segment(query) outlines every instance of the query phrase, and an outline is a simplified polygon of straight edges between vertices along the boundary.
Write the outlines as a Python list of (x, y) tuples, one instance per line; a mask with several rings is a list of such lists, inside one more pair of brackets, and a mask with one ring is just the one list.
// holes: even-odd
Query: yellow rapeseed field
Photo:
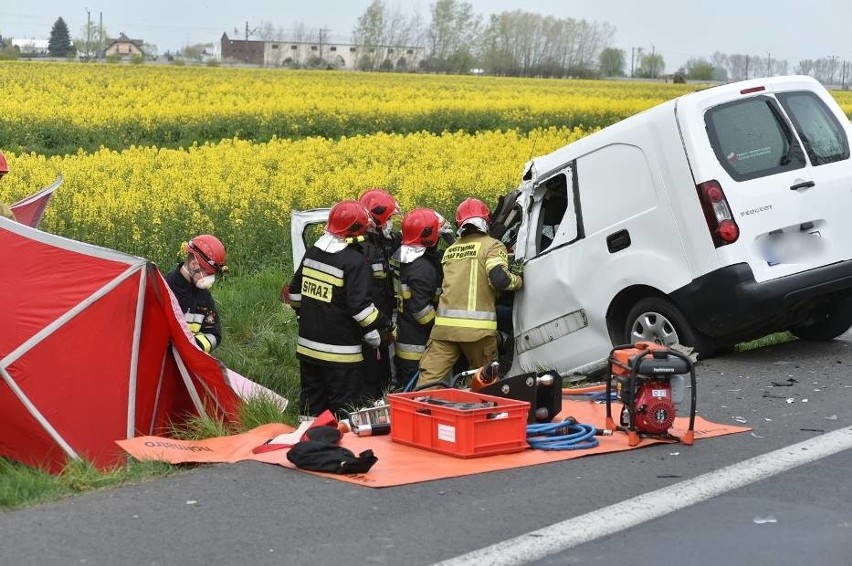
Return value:
[(47, 211), (42, 227), (48, 231), (164, 262), (172, 260), (180, 241), (199, 231), (215, 233), (227, 243), (234, 265), (253, 268), (280, 257), (289, 241), (289, 215), (291, 210), (329, 206), (341, 198), (356, 198), (367, 186), (385, 187), (397, 197), (403, 207), (432, 206), (451, 216), (456, 204), (469, 194), (491, 201), (519, 183), (524, 163), (534, 155), (546, 153), (586, 134), (583, 130), (551, 128), (526, 134), (515, 132), (452, 133), (378, 134), (333, 140), (316, 138), (255, 143), (243, 140), (230, 140), (178, 150), (150, 147), (100, 151), (67, 156), (10, 155), (11, 174), (4, 179), (0, 195), (10, 201), (50, 182), (60, 172), (66, 179)]

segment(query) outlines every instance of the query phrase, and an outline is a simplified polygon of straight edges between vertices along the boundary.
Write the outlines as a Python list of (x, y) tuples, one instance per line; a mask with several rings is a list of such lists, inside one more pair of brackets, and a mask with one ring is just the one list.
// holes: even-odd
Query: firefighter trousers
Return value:
[(432, 339), (427, 342), (426, 349), (420, 361), (420, 376), (417, 383), (417, 387), (422, 387), (426, 384), (434, 384), (445, 380), (456, 362), (462, 354), (468, 359), (468, 369), (479, 368), (497, 359), (497, 346), (496, 333), (483, 338), (472, 342), (460, 342)]

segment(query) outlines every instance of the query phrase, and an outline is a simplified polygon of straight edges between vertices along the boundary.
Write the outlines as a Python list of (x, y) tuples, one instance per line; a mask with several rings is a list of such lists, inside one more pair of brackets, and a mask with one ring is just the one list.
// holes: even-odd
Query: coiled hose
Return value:
[(539, 423), (527, 425), (527, 441), (531, 448), (543, 450), (569, 450), (588, 449), (597, 447), (599, 443), (596, 435), (598, 431), (594, 426), (576, 422), (574, 418), (570, 417), (563, 421), (555, 423)]

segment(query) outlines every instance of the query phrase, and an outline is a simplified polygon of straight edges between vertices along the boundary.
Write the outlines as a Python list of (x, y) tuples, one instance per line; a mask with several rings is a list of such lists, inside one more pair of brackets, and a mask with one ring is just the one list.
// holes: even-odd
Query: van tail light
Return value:
[(732, 213), (720, 184), (715, 179), (696, 185), (696, 187), (708, 227), (716, 248), (733, 243), (738, 239), (740, 231)]

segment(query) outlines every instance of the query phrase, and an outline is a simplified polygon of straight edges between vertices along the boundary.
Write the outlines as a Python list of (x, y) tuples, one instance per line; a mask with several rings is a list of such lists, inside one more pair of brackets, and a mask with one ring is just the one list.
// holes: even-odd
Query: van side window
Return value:
[(567, 187), (565, 175), (558, 175), (545, 183), (546, 189), (542, 202), (541, 212), (539, 218), (540, 224), (538, 232), (539, 238), (537, 250), (542, 251), (549, 248), (555, 238), (567, 207)]
[(816, 94), (809, 92), (791, 92), (777, 95), (780, 101), (787, 112), (805, 148), (811, 163), (816, 166), (848, 159), (850, 155), (848, 141), (841, 125), (825, 104)]
[(573, 191), (569, 191), (570, 181), (568, 175), (571, 170), (557, 174), (537, 187), (536, 193), (541, 193), (540, 206), (535, 225), (535, 251), (536, 255), (552, 247), (571, 242), (576, 238), (578, 233), (576, 216), (574, 212), (574, 198)]
[(720, 105), (707, 112), (705, 122), (712, 147), (719, 162), (735, 181), (744, 181), (805, 167), (804, 154), (773, 98), (766, 96), (756, 96), (747, 99)]

